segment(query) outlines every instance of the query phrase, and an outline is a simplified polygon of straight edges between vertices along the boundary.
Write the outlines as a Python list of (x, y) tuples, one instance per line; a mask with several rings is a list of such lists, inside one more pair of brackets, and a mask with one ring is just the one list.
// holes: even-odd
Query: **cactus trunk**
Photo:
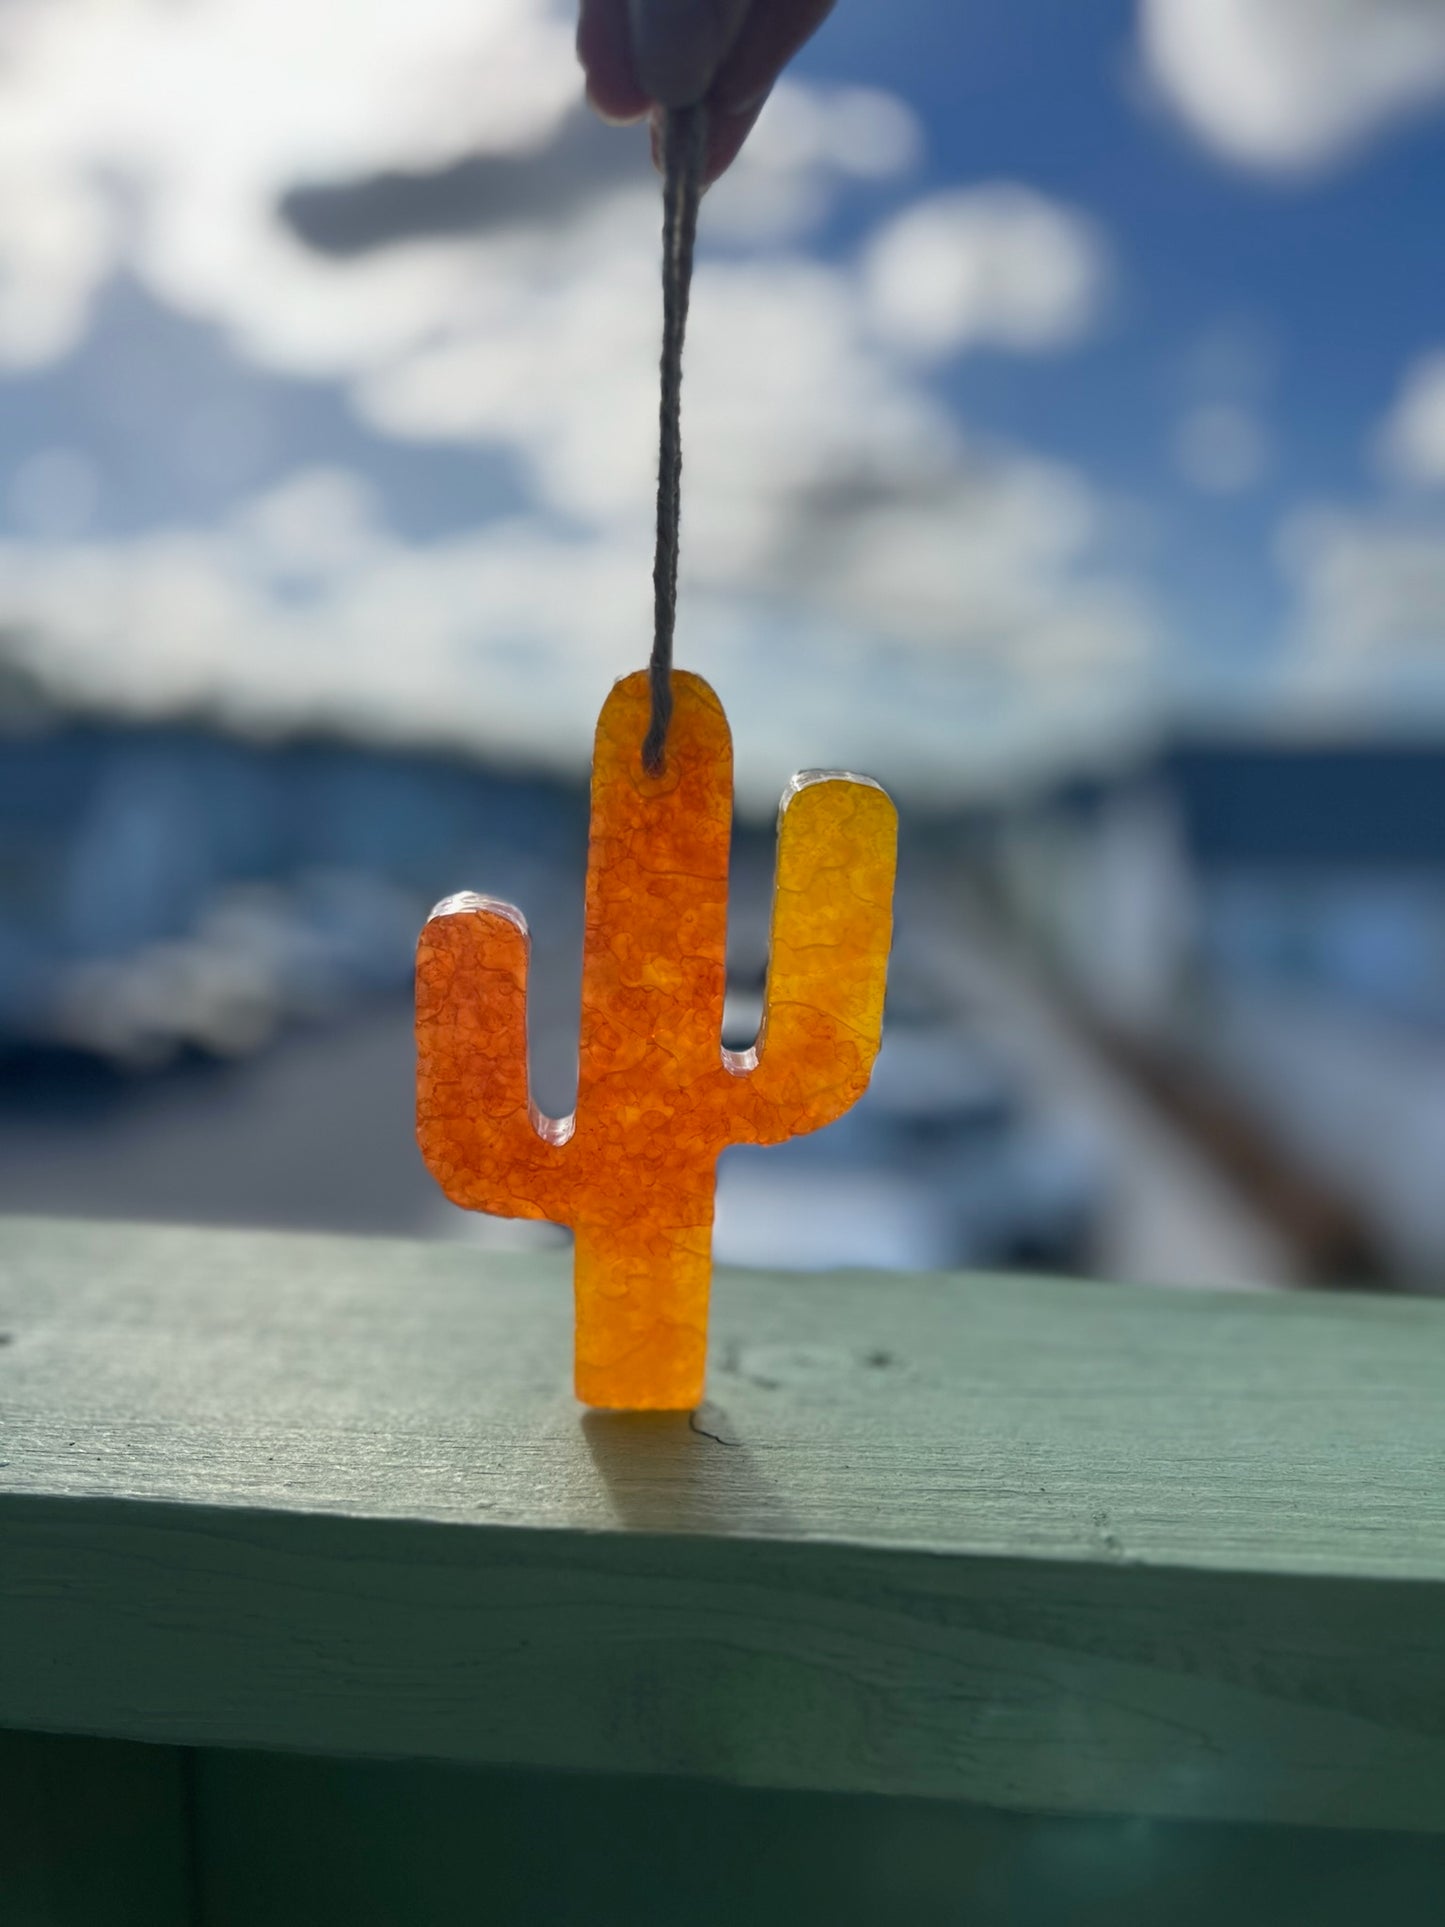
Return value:
[(574, 1381), (577, 1398), (589, 1406), (627, 1410), (690, 1410), (702, 1400), (705, 1369), (713, 1215), (713, 1179), (710, 1171), (705, 1181), (689, 1184), (669, 1182), (664, 1225), (653, 1219), (581, 1223), (576, 1227), (574, 1270), (576, 1332)]

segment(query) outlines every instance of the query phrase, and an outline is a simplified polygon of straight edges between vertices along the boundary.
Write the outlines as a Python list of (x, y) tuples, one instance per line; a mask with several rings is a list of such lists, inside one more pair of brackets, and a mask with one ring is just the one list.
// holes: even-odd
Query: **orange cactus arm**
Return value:
[(769, 1144), (829, 1124), (844, 1113), (865, 1090), (881, 1037), (896, 860), (897, 812), (884, 791), (869, 780), (838, 772), (807, 772), (795, 778), (782, 802), (763, 1027), (755, 1050), (727, 1055), (735, 1077), (733, 1140)]
[(463, 1207), (509, 1216), (567, 1221), (559, 1177), (572, 1121), (546, 1119), (530, 1101), (527, 1058), (526, 1011), (529, 936), (523, 915), (510, 904), (464, 892), (439, 904), (425, 925), (418, 946), (416, 972), (417, 1104), (418, 1138), (425, 1161), (449, 1198)]

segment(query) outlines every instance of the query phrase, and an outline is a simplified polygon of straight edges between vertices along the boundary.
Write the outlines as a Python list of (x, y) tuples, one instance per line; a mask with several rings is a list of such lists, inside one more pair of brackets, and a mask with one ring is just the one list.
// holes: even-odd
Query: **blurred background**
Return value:
[[(902, 871), (888, 1033), (873, 1091), (828, 1133), (723, 1161), (717, 1253), (744, 1264), (1029, 1267), (1181, 1285), (1438, 1287), (1445, 1276), (1445, 490), (1445, 10), (1424, 0), (841, 1), (704, 207), (687, 373), (680, 661), (714, 682), (735, 726), (739, 788), (727, 1041), (746, 1044), (758, 1022), (776, 799), (797, 767), (848, 766), (881, 779), (903, 807)], [(423, 1172), (411, 1136), (410, 954), (431, 902), (466, 887), (518, 901), (535, 933), (534, 1085), (544, 1109), (567, 1111), (574, 1085), (589, 735), (604, 692), (649, 646), (660, 215), (644, 130), (605, 128), (584, 109), (568, 8), (548, 0), (5, 0), (0, 9), (0, 1210), (375, 1231), (513, 1245), (564, 1234), (454, 1212)]]

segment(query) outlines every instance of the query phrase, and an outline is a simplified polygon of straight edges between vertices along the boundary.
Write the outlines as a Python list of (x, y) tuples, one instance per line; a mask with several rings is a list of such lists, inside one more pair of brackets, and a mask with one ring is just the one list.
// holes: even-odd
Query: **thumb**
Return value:
[(749, 9), (750, 0), (627, 0), (635, 70), (642, 92), (664, 107), (682, 107), (697, 103), (707, 95), (720, 66), (734, 44)]

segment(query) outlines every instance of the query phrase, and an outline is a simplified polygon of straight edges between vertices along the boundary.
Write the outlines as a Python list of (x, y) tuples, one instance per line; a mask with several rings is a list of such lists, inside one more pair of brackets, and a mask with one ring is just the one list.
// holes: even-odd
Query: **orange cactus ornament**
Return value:
[(649, 680), (640, 672), (616, 684), (599, 717), (593, 772), (577, 1111), (565, 1121), (543, 1117), (530, 1100), (525, 1029), (529, 935), (521, 912), (471, 892), (444, 900), (425, 924), (417, 955), (418, 1137), (427, 1164), (451, 1200), (466, 1208), (568, 1224), (575, 1230), (576, 1396), (589, 1406), (689, 1410), (703, 1397), (716, 1160), (728, 1143), (775, 1143), (835, 1121), (865, 1090), (880, 1040), (895, 874), (896, 810), (877, 784), (845, 773), (810, 772), (793, 779), (781, 806), (764, 1021), (755, 1049), (733, 1052), (721, 1046), (732, 790), (731, 737), (718, 697), (699, 677), (673, 672), (674, 713), (661, 772), (649, 774), (640, 752), (649, 717)]

